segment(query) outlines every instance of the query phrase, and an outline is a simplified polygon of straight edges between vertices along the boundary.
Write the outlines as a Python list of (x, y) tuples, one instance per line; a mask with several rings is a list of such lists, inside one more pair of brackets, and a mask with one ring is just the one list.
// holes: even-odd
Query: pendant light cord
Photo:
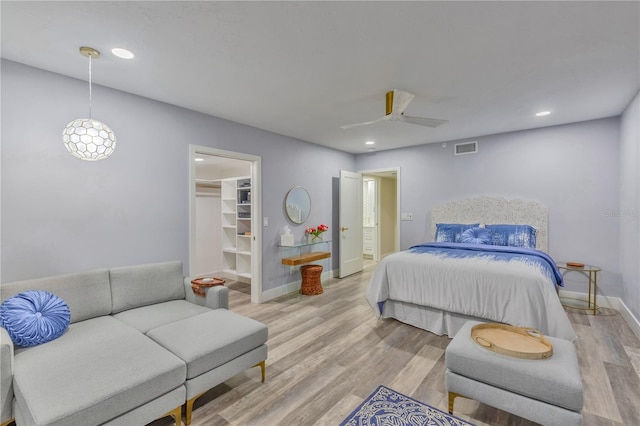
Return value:
[(93, 118), (91, 112), (92, 108), (92, 65), (91, 67), (92, 61), (92, 56), (93, 55), (89, 54), (89, 119)]

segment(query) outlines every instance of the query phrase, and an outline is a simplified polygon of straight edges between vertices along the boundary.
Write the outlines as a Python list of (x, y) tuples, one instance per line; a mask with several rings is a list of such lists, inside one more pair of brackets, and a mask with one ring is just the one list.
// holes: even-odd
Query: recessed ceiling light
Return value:
[(548, 115), (552, 112), (548, 111), (542, 111), (535, 114), (535, 115), (539, 117)]
[(204, 161), (204, 158), (200, 157), (196, 157), (195, 160), (196, 162), (200, 162)]
[(364, 143), (367, 145), (374, 145), (375, 143), (374, 141), (370, 140), (369, 140)]
[(131, 51), (121, 48), (114, 48), (113, 47), (112, 52), (115, 56), (125, 59), (130, 59), (134, 57), (134, 55)]

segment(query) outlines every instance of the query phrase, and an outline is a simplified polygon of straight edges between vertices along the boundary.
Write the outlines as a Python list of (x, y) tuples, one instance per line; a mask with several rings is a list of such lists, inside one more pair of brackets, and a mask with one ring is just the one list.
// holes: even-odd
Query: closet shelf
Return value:
[(220, 188), (221, 184), (220, 180), (199, 179), (195, 179), (196, 186), (202, 187), (219, 188)]

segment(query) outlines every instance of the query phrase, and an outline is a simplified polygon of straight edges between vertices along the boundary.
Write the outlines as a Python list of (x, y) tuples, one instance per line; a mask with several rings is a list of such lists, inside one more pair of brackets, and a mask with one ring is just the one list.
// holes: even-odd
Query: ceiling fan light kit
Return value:
[(97, 58), (101, 55), (97, 50), (90, 47), (80, 47), (80, 54), (89, 58), (89, 118), (82, 118), (73, 120), (67, 125), (63, 131), (63, 141), (67, 150), (74, 156), (80, 159), (88, 161), (96, 161), (106, 158), (112, 154), (115, 149), (116, 143), (116, 138), (114, 133), (109, 126), (97, 120), (91, 119), (91, 62), (92, 58)]
[(449, 121), (445, 120), (423, 117), (414, 117), (404, 115), (404, 111), (416, 95), (400, 90), (394, 90), (386, 93), (386, 115), (375, 120), (371, 121), (340, 126), (341, 129), (347, 129), (369, 125), (382, 121), (398, 121), (434, 128)]

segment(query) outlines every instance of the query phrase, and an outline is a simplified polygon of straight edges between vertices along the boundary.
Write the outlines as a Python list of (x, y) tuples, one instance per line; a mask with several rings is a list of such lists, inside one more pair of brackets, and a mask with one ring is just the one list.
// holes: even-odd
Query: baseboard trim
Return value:
[(290, 293), (299, 292), (301, 285), (301, 280), (298, 280), (279, 287), (262, 292), (262, 301), (263, 303), (277, 298), (283, 296), (290, 294)]
[(619, 304), (618, 310), (621, 314), (634, 333), (639, 340), (640, 338), (640, 322), (630, 310), (624, 303), (621, 299), (617, 299)]
[[(638, 339), (640, 339), (640, 322), (629, 309), (620, 298), (598, 295), (597, 299), (597, 303), (599, 307), (611, 308), (619, 311), (621, 315)], [(588, 301), (588, 294), (586, 293), (573, 292), (561, 290), (558, 293), (560, 297), (564, 297)]]

